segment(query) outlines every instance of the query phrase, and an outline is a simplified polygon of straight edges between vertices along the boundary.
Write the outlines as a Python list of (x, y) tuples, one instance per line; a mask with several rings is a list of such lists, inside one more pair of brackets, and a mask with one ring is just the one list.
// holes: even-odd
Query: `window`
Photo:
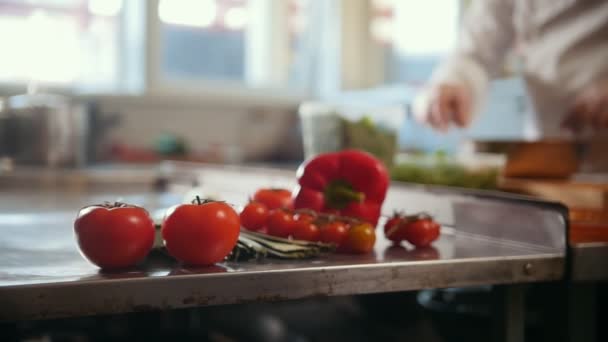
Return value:
[(93, 84), (99, 88), (115, 86), (119, 79), (119, 34), (121, 27), (120, 18), (123, 0), (0, 0), (0, 40), (2, 44), (0, 70), (0, 83), (13, 83), (20, 84), (35, 82), (64, 86), (77, 84), (82, 85)]
[(383, 49), (384, 79), (385, 83), (404, 83), (419, 84), (425, 82), (430, 76), (434, 68), (445, 54), (449, 51), (456, 41), (459, 22), (459, 0), (451, 0), (404, 1), (396, 0), (373, 0), (370, 24), (370, 33), (375, 42)]
[(216, 79), (241, 81), (245, 79), (246, 33), (247, 21), (250, 13), (247, 0), (159, 0), (158, 15), (161, 22), (161, 66), (163, 76), (170, 78), (201, 79)]
[(311, 48), (306, 33), (308, 15), (312, 2), (303, 0), (158, 0), (159, 38), (160, 36), (158, 82), (161, 87), (169, 85), (200, 84), (204, 82), (208, 85), (228, 84), (266, 88), (305, 88), (309, 79), (306, 74), (310, 64)]
[[(2, 62), (0, 66), (0, 85), (12, 84), (23, 85), (32, 82), (64, 88), (97, 92), (148, 91), (155, 93), (210, 90), (228, 93), (250, 92), (295, 98), (331, 91), (340, 91), (343, 79), (350, 79), (348, 73), (356, 73), (357, 84), (364, 84), (363, 65), (377, 65), (364, 60), (358, 64), (348, 63), (349, 57), (364, 51), (344, 51), (362, 32), (364, 37), (367, 23), (367, 0), (150, 0), (0, 0), (0, 38), (2, 42)], [(353, 2), (357, 4), (358, 21), (341, 20), (342, 16), (349, 18)], [(396, 43), (392, 40), (386, 46), (391, 52)]]
[(301, 0), (30, 0), (0, 0), (0, 38), (3, 43), (0, 70), (0, 84), (16, 84), (21, 86), (32, 82), (57, 87), (98, 91), (121, 91), (127, 88), (141, 91), (147, 89), (197, 88), (221, 86), (225, 89), (254, 87), (287, 89), (305, 88), (310, 78), (308, 74), (312, 48), (305, 30), (310, 1)]

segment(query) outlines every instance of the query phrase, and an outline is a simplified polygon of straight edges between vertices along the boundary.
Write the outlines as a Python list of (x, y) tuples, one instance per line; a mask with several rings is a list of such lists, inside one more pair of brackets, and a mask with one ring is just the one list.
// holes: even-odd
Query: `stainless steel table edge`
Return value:
[(532, 258), (528, 257), (479, 258), (449, 261), (396, 262), (382, 265), (334, 266), (323, 268), (302, 268), (281, 271), (243, 272), (212, 274), (195, 274), (174, 276), (127, 279), (109, 279), (37, 285), (4, 286), (0, 292), (0, 320), (6, 321), (66, 317), (173, 309), (201, 306), (298, 299), (302, 298), (416, 290), (429, 288), (460, 287), (497, 284), (510, 284), (557, 280), (562, 279), (564, 275), (565, 257), (558, 254), (539, 254)]

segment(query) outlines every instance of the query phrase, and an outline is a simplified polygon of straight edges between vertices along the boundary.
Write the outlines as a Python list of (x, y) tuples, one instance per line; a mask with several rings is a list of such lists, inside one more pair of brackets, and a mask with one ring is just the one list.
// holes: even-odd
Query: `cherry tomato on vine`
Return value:
[(376, 239), (374, 227), (367, 223), (362, 223), (354, 225), (350, 228), (346, 237), (343, 243), (345, 251), (352, 253), (367, 253), (373, 250)]
[(315, 220), (315, 216), (311, 215), (313, 214), (303, 213), (299, 213), (295, 215), (294, 218), (297, 221), (301, 221), (312, 222)]
[(346, 237), (348, 233), (348, 226), (344, 223), (339, 221), (335, 221), (326, 224), (321, 227), (320, 237), (320, 241), (328, 243), (332, 243), (339, 246), (343, 242)]
[(432, 217), (427, 214), (423, 213), (408, 216), (396, 213), (394, 216), (387, 221), (384, 227), (384, 231), (387, 238), (397, 243), (401, 241), (407, 241), (413, 245), (419, 247), (424, 247), (429, 245), (438, 238), (440, 231), (440, 225), (434, 221)]
[(267, 228), (269, 234), (274, 236), (287, 238), (293, 233), (294, 225), (294, 219), (292, 214), (280, 209), (270, 211)]
[(284, 209), (293, 209), (293, 203), (292, 194), (290, 190), (277, 188), (263, 188), (256, 191), (253, 197), (253, 200), (260, 203), (266, 205), (269, 210), (286, 208)]
[(145, 209), (135, 206), (122, 203), (89, 206), (80, 210), (74, 225), (74, 229), (78, 245), (83, 256), (92, 263), (104, 269), (115, 269), (129, 267), (143, 260), (152, 248), (154, 242), (155, 230), (154, 223)]
[(404, 215), (397, 213), (395, 213), (392, 217), (387, 220), (384, 226), (384, 232), (386, 237), (390, 240), (396, 243), (406, 240), (404, 225), (406, 219)]
[(428, 246), (439, 237), (440, 231), (440, 225), (436, 222), (430, 218), (424, 218), (413, 221), (407, 223), (404, 228), (407, 241), (413, 245), (417, 247), (424, 247)]
[(320, 231), (316, 224), (315, 224), (310, 221), (304, 220), (300, 220), (294, 222), (292, 237), (295, 239), (299, 240), (314, 241), (318, 241), (320, 237)]
[(239, 216), (231, 206), (223, 202), (201, 201), (197, 197), (197, 203), (180, 205), (169, 210), (162, 225), (162, 234), (168, 253), (185, 264), (196, 265), (210, 265), (222, 261), (232, 250), (237, 242), (240, 230), (240, 221)]
[(264, 205), (258, 202), (251, 202), (246, 205), (240, 214), (241, 225), (247, 229), (255, 231), (259, 231), (265, 228), (268, 222), (269, 212), (268, 208)]

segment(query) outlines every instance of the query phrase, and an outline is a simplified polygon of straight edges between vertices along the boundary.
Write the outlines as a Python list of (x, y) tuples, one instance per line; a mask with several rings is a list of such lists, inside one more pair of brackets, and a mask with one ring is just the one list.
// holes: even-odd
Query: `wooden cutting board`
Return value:
[(575, 144), (570, 142), (556, 141), (545, 141), (541, 142), (530, 142), (512, 143), (508, 149), (507, 154), (507, 161), (503, 171), (504, 175), (508, 177), (520, 177), (524, 178), (529, 177), (538, 178), (567, 179), (578, 170), (580, 162), (578, 152)]
[(503, 177), (499, 181), (499, 187), (505, 191), (520, 193), (563, 203), (569, 208), (570, 224), (569, 239), (571, 243), (594, 242), (608, 242), (608, 182), (590, 182), (571, 180), (541, 180)]
[(529, 195), (549, 200), (561, 202), (571, 208), (608, 209), (608, 182), (594, 182), (574, 180), (531, 179), (527, 178), (519, 178), (503, 177), (499, 179), (498, 185), (501, 190)]

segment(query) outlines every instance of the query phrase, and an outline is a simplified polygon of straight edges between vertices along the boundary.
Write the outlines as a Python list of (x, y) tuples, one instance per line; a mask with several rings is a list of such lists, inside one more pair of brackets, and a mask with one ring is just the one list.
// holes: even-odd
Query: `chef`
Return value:
[(508, 51), (516, 46), (522, 57), (522, 74), (536, 114), (539, 134), (544, 138), (564, 137), (565, 132), (578, 134), (586, 130), (599, 131), (608, 128), (608, 0), (473, 0), (464, 20), (458, 45), (453, 52), (433, 74), (428, 88), (417, 100), (414, 106), (416, 118), (441, 131), (445, 131), (451, 126), (465, 127), (470, 124), (475, 114), (480, 111), (490, 80), (497, 75), (502, 67)]

